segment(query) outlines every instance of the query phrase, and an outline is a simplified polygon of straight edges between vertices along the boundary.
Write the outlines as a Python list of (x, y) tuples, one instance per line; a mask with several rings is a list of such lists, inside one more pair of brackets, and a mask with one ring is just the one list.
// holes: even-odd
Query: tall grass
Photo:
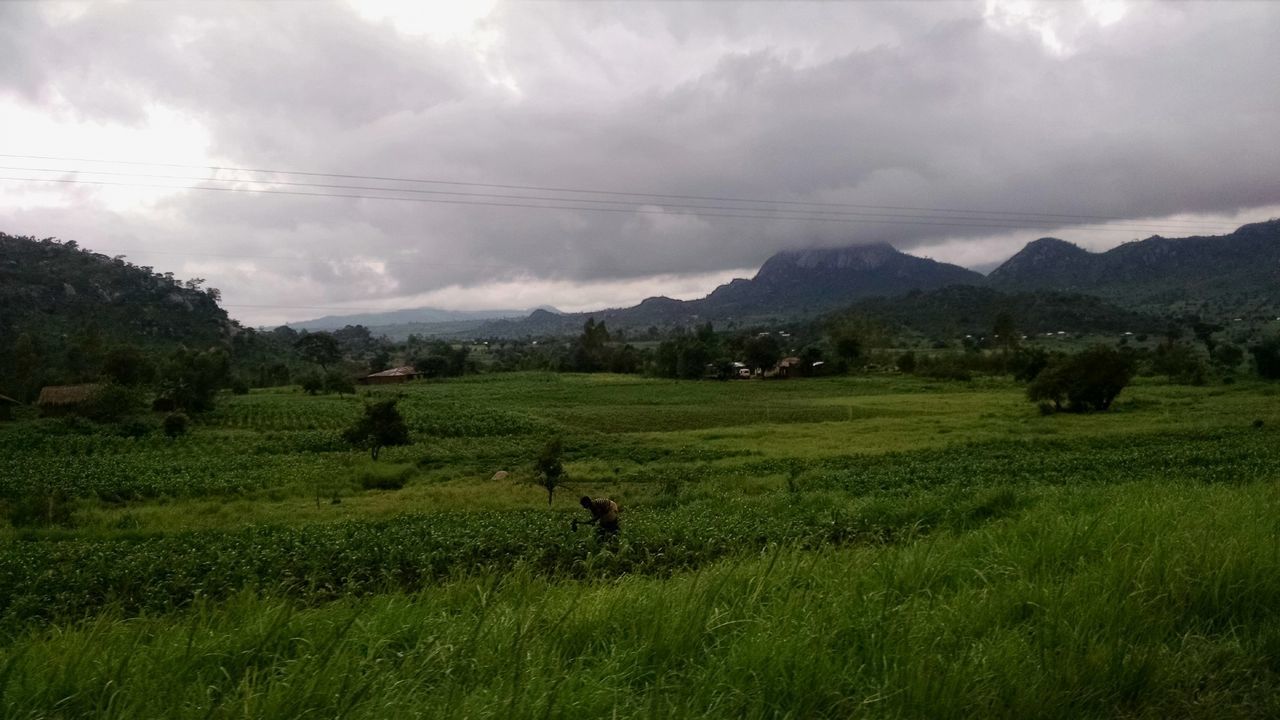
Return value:
[(1027, 511), (960, 533), (948, 531), (889, 546), (861, 546), (819, 553), (777, 547), (670, 578), (628, 576), (595, 582), (557, 580), (524, 572), (453, 581), (416, 594), (392, 594), (301, 610), (287, 600), (241, 595), (222, 603), (199, 601), (183, 613), (132, 619), (106, 613), (74, 626), (29, 632), (0, 650), (0, 707), (5, 717), (353, 717), (1047, 717), (1275, 717), (1280, 709), (1280, 550), (1276, 521), (1280, 492), (1273, 484), (1212, 485), (1145, 482), (1113, 487), (1057, 488)]

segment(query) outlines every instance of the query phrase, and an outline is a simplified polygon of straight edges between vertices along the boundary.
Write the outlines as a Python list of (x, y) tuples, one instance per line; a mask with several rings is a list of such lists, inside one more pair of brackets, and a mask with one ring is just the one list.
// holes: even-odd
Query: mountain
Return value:
[(1211, 316), (1222, 316), (1280, 308), (1280, 219), (1243, 226), (1228, 235), (1171, 239), (1158, 236), (1124, 244), (1105, 252), (1093, 253), (1061, 240), (1046, 238), (1032, 242), (987, 276), (989, 286), (1004, 290), (1047, 289), (1094, 294), (1130, 308), (1152, 311), (1187, 310)]
[(812, 315), (840, 307), (862, 298), (900, 295), (913, 290), (926, 291), (957, 284), (979, 284), (984, 280), (980, 274), (960, 267), (902, 253), (889, 245), (881, 243), (873, 245), (778, 252), (766, 261), (752, 280), (732, 282), (716, 289), (703, 302), (703, 314), (717, 317), (754, 315), (762, 313), (793, 315)]
[(817, 315), (846, 306), (859, 299), (880, 296), (897, 296), (913, 291), (927, 291), (957, 284), (981, 284), (984, 276), (964, 268), (902, 253), (886, 243), (841, 248), (782, 251), (769, 258), (752, 279), (737, 279), (719, 287), (704, 298), (686, 301), (662, 297), (648, 298), (636, 306), (550, 317), (536, 313), (524, 319), (489, 321), (476, 330), (476, 336), (513, 337), (566, 334), (579, 331), (588, 316), (616, 329), (661, 328), (705, 322), (736, 323), (770, 322)]
[[(483, 321), (491, 319), (525, 317), (531, 309), (515, 310), (493, 310), (459, 311), (425, 307), (381, 312), (346, 315), (330, 315), (304, 321), (287, 323), (288, 326), (298, 330), (319, 331), (339, 329), (348, 325), (362, 325), (373, 330), (375, 335), (380, 334), (377, 329), (397, 332), (404, 329), (393, 326), (410, 325), (434, 325), (446, 323)], [(554, 308), (538, 308), (559, 314)], [(407, 335), (412, 330), (402, 333)]]

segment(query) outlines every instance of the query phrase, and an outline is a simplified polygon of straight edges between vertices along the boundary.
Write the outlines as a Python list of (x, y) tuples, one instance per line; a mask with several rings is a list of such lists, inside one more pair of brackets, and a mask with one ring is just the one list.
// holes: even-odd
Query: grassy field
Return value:
[[(225, 398), (176, 441), (52, 419), (0, 424), (0, 488), (8, 496), (73, 496), (71, 519), (59, 526), (0, 528), (0, 717), (974, 717), (1266, 717), (1280, 712), (1280, 387), (1262, 384), (1186, 387), (1139, 380), (1106, 415), (1042, 415), (1009, 380), (938, 383), (893, 375), (778, 382), (679, 382), (632, 377), (517, 374), (377, 389), (375, 395), (398, 394), (415, 443), (385, 450), (377, 463), (343, 446), (338, 433), (360, 413), (362, 398), (307, 395), (285, 388)], [(623, 507), (623, 532), (611, 543), (570, 528), (580, 494), (609, 494)], [(548, 506), (546, 492), (530, 482), (533, 457), (552, 435), (564, 439), (569, 483)], [(364, 489), (387, 478), (402, 489)]]

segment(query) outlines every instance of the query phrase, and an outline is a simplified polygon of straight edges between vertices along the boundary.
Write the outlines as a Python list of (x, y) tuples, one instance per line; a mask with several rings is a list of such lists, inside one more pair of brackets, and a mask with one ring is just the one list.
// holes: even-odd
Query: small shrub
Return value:
[(1253, 429), (1258, 430), (1262, 429), (1266, 423), (1261, 419), (1255, 419), (1251, 424)]
[(144, 406), (141, 394), (137, 388), (118, 384), (112, 383), (100, 387), (85, 405), (84, 414), (89, 418), (98, 422), (107, 423), (117, 422), (124, 418), (137, 412)]
[(120, 423), (117, 430), (122, 437), (139, 438), (147, 436), (152, 430), (152, 426), (145, 421), (139, 418), (130, 418)]
[(76, 500), (64, 489), (55, 489), (50, 491), (23, 495), (4, 502), (6, 517), (15, 528), (41, 527), (71, 527)]
[(174, 412), (167, 415), (164, 419), (162, 425), (163, 430), (166, 436), (172, 440), (187, 433), (189, 424), (189, 420), (188, 416), (180, 412)]
[(233, 394), (238, 395), (247, 395), (250, 389), (248, 383), (242, 378), (235, 378), (232, 382), (230, 388)]
[(415, 468), (409, 464), (403, 465), (372, 465), (362, 468), (357, 474), (357, 479), (361, 487), (366, 490), (401, 490), (415, 474)]

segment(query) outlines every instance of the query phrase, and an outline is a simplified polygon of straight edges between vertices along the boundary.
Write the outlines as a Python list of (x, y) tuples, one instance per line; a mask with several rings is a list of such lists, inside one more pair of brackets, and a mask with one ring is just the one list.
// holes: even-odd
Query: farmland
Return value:
[[(414, 443), (385, 449), (376, 463), (339, 439), (366, 399), (279, 388), (226, 396), (182, 438), (63, 420), (31, 419), (0, 425), (0, 482), (6, 495), (70, 499), (67, 520), (0, 528), (0, 705), (6, 717), (603, 716), (1136, 716), (1253, 717), (1275, 713), (1280, 664), (1280, 436), (1280, 387), (1252, 382), (1193, 388), (1140, 379), (1107, 414), (1042, 416), (1013, 382), (993, 377), (948, 384), (893, 374), (778, 382), (680, 382), (623, 375), (500, 374), (376, 389), (372, 396), (397, 396)], [(612, 543), (569, 529), (581, 494), (609, 495), (623, 507), (623, 533)], [(532, 482), (532, 459), (553, 435), (564, 440), (567, 483), (553, 499)]]

